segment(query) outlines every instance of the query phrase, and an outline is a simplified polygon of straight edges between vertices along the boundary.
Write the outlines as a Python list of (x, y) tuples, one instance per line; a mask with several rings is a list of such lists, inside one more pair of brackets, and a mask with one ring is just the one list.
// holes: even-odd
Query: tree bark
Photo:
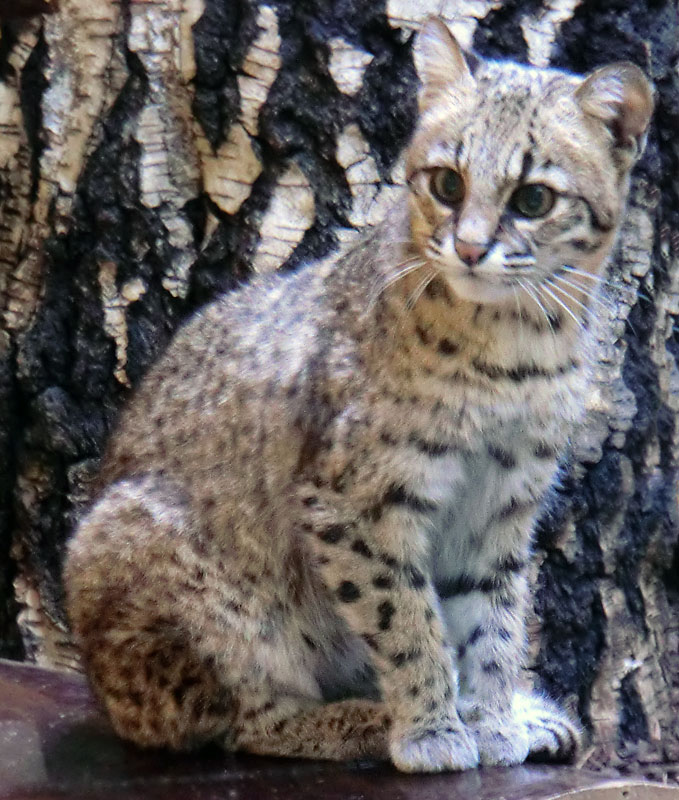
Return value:
[(78, 668), (62, 609), (60, 566), (65, 545), (118, 409), (184, 318), (206, 301), (259, 272), (294, 268), (307, 259), (322, 258), (382, 218), (404, 178), (399, 154), (412, 128), (416, 110), (411, 35), (428, 13), (441, 13), (461, 41), (483, 55), (583, 71), (624, 58), (639, 64), (656, 83), (657, 110), (646, 154), (635, 173), (629, 208), (611, 270), (607, 302), (596, 311), (608, 318), (585, 423), (574, 438), (565, 475), (537, 530), (530, 662), (537, 684), (575, 708), (592, 736), (582, 762), (639, 771), (657, 778), (679, 778), (679, 603), (678, 478), (679, 340), (674, 316), (679, 313), (679, 15), (678, 0), (382, 0), (276, 0), (62, 0), (56, 4), (16, 1), (26, 14), (48, 4), (55, 13), (42, 17), (1, 14), (0, 66), (0, 655)]

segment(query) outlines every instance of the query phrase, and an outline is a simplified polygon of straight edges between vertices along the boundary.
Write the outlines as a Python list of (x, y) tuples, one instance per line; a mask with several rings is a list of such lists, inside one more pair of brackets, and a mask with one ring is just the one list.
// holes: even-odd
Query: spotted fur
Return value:
[[(70, 617), (93, 685), (120, 735), (142, 745), (184, 749), (215, 738), (231, 749), (279, 755), (340, 759), (364, 756), (390, 758), (403, 771), (435, 771), (520, 762), (530, 755), (569, 758), (578, 745), (578, 727), (551, 700), (519, 692), (531, 527), (585, 397), (592, 299), (622, 213), (629, 170), (640, 150), (651, 109), (649, 86), (637, 68), (623, 63), (584, 77), (508, 63), (483, 62), (463, 54), (442, 23), (431, 19), (419, 37), (416, 65), (422, 82), (419, 123), (407, 156), (409, 190), (385, 223), (333, 263), (312, 263), (293, 274), (264, 278), (207, 306), (183, 329), (141, 386), (112, 439), (103, 467), (101, 492), (70, 543), (65, 574)], [(537, 183), (548, 187), (554, 207), (538, 218), (517, 214), (516, 189)]]

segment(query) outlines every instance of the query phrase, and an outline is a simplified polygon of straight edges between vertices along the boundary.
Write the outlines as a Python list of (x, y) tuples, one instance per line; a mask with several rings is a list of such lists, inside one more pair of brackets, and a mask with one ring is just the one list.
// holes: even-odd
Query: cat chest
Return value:
[(552, 482), (563, 437), (552, 434), (548, 438), (540, 425), (531, 426), (525, 419), (505, 420), (501, 424), (489, 425), (472, 442), (444, 454), (424, 454), (410, 460), (405, 483), (413, 496), (422, 500), (420, 507), (421, 520), (426, 528), (435, 571), (450, 575), (452, 563), (464, 564), (471, 559), (494, 560), (501, 549), (514, 549), (517, 539), (529, 537), (532, 517), (546, 491)]

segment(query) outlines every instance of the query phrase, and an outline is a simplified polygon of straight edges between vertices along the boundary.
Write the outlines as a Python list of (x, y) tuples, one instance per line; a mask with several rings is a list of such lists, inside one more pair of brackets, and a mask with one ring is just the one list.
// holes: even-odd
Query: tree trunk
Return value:
[[(480, 54), (585, 71), (603, 63), (627, 58), (643, 67), (657, 86), (657, 111), (646, 154), (636, 171), (627, 216), (610, 272), (610, 301), (596, 312), (611, 319), (601, 346), (586, 422), (574, 438), (566, 476), (537, 531), (535, 615), (531, 623), (531, 666), (538, 684), (573, 706), (592, 734), (592, 744), (582, 761), (640, 771), (655, 777), (679, 778), (679, 546), (677, 533), (679, 344), (674, 315), (679, 312), (679, 8), (677, 0), (386, 0), (277, 0), (269, 5), (251, 0), (92, 0), (13, 0), (11, 19), (3, 0), (0, 48), (0, 465), (0, 654), (58, 666), (78, 666), (63, 614), (59, 571), (63, 550), (117, 411), (183, 319), (206, 301), (257, 272), (294, 268), (304, 260), (323, 257), (383, 217), (403, 178), (399, 154), (413, 125), (415, 80), (411, 56), (411, 33), (428, 13), (442, 13), (464, 45), (472, 45)], [(29, 14), (43, 6), (55, 11), (41, 18)]]

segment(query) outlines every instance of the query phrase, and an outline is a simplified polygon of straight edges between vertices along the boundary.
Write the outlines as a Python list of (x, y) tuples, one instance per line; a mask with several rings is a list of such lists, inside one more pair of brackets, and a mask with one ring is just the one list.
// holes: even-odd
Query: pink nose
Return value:
[(488, 250), (488, 244), (470, 243), (456, 237), (455, 242), (455, 249), (460, 259), (470, 267), (475, 265), (481, 260)]

